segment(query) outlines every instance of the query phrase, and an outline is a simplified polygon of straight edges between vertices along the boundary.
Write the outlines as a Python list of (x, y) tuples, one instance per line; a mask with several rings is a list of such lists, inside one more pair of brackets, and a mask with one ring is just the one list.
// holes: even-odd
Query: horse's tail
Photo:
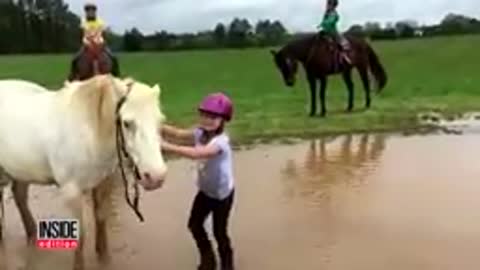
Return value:
[(367, 44), (367, 50), (369, 66), (371, 71), (374, 76), (377, 83), (377, 91), (379, 92), (386, 86), (387, 80), (387, 74), (378, 57), (371, 46)]

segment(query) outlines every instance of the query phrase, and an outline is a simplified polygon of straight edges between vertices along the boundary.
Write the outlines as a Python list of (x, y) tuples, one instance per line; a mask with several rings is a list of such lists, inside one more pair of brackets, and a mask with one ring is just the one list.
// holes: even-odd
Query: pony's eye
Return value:
[(124, 120), (123, 122), (123, 126), (128, 130), (134, 130), (135, 126), (133, 121), (129, 120)]

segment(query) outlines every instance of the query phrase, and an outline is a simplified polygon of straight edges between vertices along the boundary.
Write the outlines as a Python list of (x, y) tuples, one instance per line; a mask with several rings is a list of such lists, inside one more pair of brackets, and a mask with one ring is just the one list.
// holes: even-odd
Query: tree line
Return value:
[[(0, 5), (0, 53), (49, 53), (72, 52), (78, 50), (81, 42), (80, 17), (69, 10), (69, 6), (61, 0), (1, 0)], [(106, 39), (110, 47), (116, 51), (157, 51), (203, 49), (234, 48), (263, 47), (281, 45), (290, 38), (307, 33), (289, 33), (283, 24), (277, 20), (263, 20), (253, 23), (244, 18), (233, 18), (229, 24), (219, 23), (212, 29), (195, 33), (178, 34), (165, 31), (159, 31), (149, 35), (145, 35), (137, 28), (128, 29), (122, 35), (107, 29)], [(415, 20), (404, 20), (399, 22), (382, 25), (377, 22), (368, 22), (363, 25), (352, 25), (346, 32), (376, 40), (389, 40), (431, 36), (464, 34), (471, 33), (480, 33), (480, 21), (460, 14), (449, 14), (436, 25), (419, 25)]]

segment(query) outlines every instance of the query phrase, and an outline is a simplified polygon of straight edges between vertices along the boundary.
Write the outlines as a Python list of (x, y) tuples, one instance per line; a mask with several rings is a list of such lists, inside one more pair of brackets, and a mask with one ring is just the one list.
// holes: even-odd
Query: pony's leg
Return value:
[(96, 252), (102, 262), (107, 263), (110, 261), (110, 256), (108, 246), (107, 223), (110, 212), (111, 206), (110, 202), (111, 196), (113, 189), (113, 181), (112, 177), (109, 177), (103, 181), (95, 188), (94, 188), (92, 193), (93, 197), (93, 204), (96, 229), (96, 240), (95, 244)]
[(320, 95), (321, 111), (321, 115), (323, 118), (326, 114), (327, 109), (326, 108), (326, 104), (325, 100), (326, 96), (326, 90), (328, 83), (328, 81), (326, 77), (321, 77), (323, 78), (320, 78), (321, 85), (320, 90)]
[(367, 67), (359, 67), (358, 69), (360, 77), (364, 87), (366, 103), (365, 104), (365, 108), (370, 108), (371, 104), (370, 85), (369, 77), (368, 75), (368, 71)]
[(5, 213), (4, 194), (4, 188), (9, 184), (10, 180), (4, 172), (0, 169), (0, 245), (1, 245), (4, 235), (3, 235), (5, 224)]
[(85, 234), (85, 230), (87, 227), (85, 221), (84, 223), (83, 210), (83, 194), (70, 201), (70, 207), (72, 211), (74, 214), (74, 216), (78, 218), (80, 226), (79, 245), (75, 251), (74, 264), (74, 265), (73, 269), (78, 270), (83, 270), (84, 268), (84, 258), (83, 253), (85, 244), (84, 238)]
[(316, 87), (317, 87), (316, 83), (316, 79), (314, 75), (310, 74), (307, 77), (310, 89), (310, 95), (311, 101), (310, 112), (309, 116), (313, 117), (316, 113)]
[(348, 105), (346, 111), (350, 112), (353, 110), (354, 102), (354, 85), (352, 79), (352, 73), (351, 69), (345, 70), (342, 74), (344, 81), (347, 87), (348, 93)]
[(36, 223), (29, 208), (28, 203), (28, 194), (29, 184), (24, 182), (14, 181), (12, 183), (12, 191), (14, 200), (17, 207), (19, 211), (24, 227), (27, 237), (27, 241), (34, 243), (36, 236)]
[(74, 263), (73, 268), (76, 270), (84, 270), (84, 259), (83, 255), (85, 231), (87, 227), (83, 217), (83, 193), (80, 189), (75, 181), (71, 180), (70, 182), (61, 187), (61, 192), (66, 202), (67, 206), (73, 214), (73, 217), (79, 220), (80, 229), (79, 242), (74, 254)]
[(4, 187), (0, 185), (0, 244), (2, 243), (3, 239), (3, 232), (5, 215), (5, 211), (3, 197), (4, 192), (3, 188)]

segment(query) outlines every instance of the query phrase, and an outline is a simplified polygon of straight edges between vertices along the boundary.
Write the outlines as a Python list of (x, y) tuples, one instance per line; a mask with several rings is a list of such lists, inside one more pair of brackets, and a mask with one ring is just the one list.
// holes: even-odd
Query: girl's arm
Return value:
[(192, 159), (207, 159), (213, 157), (218, 154), (221, 150), (217, 145), (213, 144), (202, 146), (193, 147), (183, 146), (173, 144), (163, 141), (162, 144), (162, 149), (166, 151), (172, 152), (185, 157)]
[(186, 141), (188, 144), (193, 145), (194, 143), (194, 134), (193, 130), (185, 129), (178, 128), (170, 125), (164, 124), (163, 124), (161, 128), (161, 129), (160, 133), (166, 137), (170, 137), (179, 140)]

